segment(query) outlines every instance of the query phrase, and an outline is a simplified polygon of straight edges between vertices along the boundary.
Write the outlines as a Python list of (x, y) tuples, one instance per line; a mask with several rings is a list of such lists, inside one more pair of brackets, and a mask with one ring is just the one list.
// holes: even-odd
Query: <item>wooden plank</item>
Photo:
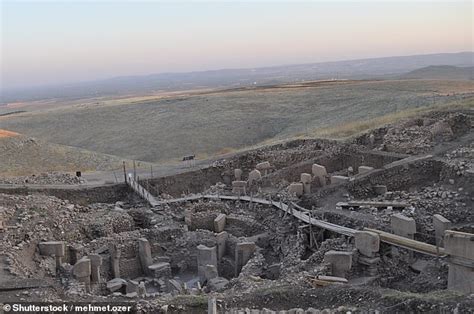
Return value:
[(333, 282), (348, 283), (348, 280), (346, 278), (340, 277), (330, 276), (318, 275), (317, 279), (325, 281)]
[(395, 202), (385, 202), (365, 201), (352, 201), (348, 202), (338, 202), (335, 206), (342, 207), (358, 207), (367, 206), (380, 208), (385, 207), (396, 207), (405, 208), (410, 206), (411, 205), (407, 203)]
[(382, 231), (368, 228), (364, 228), (365, 231), (370, 231), (379, 234), (380, 240), (386, 243), (422, 253), (435, 256), (445, 256), (446, 254), (444, 248), (439, 247), (437, 248), (436, 246), (422, 242), (410, 239), (400, 236), (392, 234)]

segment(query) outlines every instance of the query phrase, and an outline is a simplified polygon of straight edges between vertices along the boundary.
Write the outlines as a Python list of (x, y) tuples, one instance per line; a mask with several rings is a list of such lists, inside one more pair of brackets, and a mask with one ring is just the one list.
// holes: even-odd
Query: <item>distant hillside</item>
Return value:
[(83, 149), (50, 143), (40, 140), (23, 136), (17, 133), (0, 129), (0, 175), (28, 175), (54, 171), (67, 171), (110, 170), (120, 168), (123, 160), (117, 157), (99, 153), (91, 152)]
[(462, 52), (460, 53), (448, 53), (363, 59), (342, 61), (280, 66), (242, 69), (228, 69), (182, 73), (164, 73), (136, 76), (129, 76), (51, 87), (41, 87), (19, 90), (3, 90), (0, 96), (0, 103), (51, 98), (66, 98), (70, 99), (113, 95), (142, 94), (164, 91), (172, 91), (187, 90), (199, 88), (224, 88), (287, 83), (333, 78), (348, 79), (392, 78), (413, 70), (432, 65), (473, 66), (474, 52)]
[(425, 67), (412, 71), (401, 76), (402, 79), (427, 79), (450, 80), (474, 80), (474, 67), (460, 67), (445, 65), (441, 65), (439, 66), (431, 66)]
[[(377, 80), (373, 81), (347, 81), (321, 82), (244, 89), (238, 89), (155, 99), (106, 105), (85, 105), (65, 107), (58, 109), (24, 113), (0, 117), (0, 125), (6, 129), (54, 143), (84, 148), (91, 151), (150, 162), (179, 161), (183, 156), (194, 154), (200, 159), (271, 141), (309, 134), (314, 130), (345, 125), (356, 121), (372, 119), (392, 113), (435, 105), (443, 105), (460, 101), (474, 95), (472, 81), (404, 80)], [(0, 146), (0, 163), (3, 159)]]

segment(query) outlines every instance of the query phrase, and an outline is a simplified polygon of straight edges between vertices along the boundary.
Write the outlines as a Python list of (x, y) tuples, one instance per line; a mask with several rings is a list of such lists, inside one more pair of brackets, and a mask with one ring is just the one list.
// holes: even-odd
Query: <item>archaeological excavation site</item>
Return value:
[(474, 131), (474, 115), (472, 110), (447, 110), (432, 112), (374, 129), (344, 141), (324, 139), (294, 139), (222, 156), (205, 164), (186, 163), (179, 172), (164, 176), (139, 173), (129, 164), (114, 172), (116, 182), (104, 184), (88, 184), (75, 173), (55, 173), (6, 179), (0, 183), (0, 297), (3, 302), (110, 302), (133, 304), (136, 313), (461, 313), (474, 313)]

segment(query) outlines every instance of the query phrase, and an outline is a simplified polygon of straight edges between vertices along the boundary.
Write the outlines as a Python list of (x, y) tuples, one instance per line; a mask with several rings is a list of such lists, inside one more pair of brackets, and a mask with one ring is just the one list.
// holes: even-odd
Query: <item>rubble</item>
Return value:
[[(42, 300), (93, 301), (134, 301), (140, 313), (173, 311), (190, 312), (196, 309), (189, 304), (197, 304), (198, 312), (205, 312), (209, 299), (216, 310), (225, 313), (244, 311), (271, 313), (269, 309), (298, 313), (323, 311), (333, 313), (352, 311), (366, 312), (393, 309), (400, 312), (428, 310), (461, 311), (472, 308), (472, 300), (462, 295), (473, 289), (467, 282), (472, 270), (465, 262), (473, 259), (469, 246), (474, 227), (473, 197), (471, 184), (472, 144), (459, 139), (470, 131), (465, 113), (448, 113), (435, 119), (425, 117), (378, 129), (345, 143), (322, 140), (297, 140), (245, 152), (217, 162), (209, 168), (165, 178), (149, 180), (150, 191), (161, 191), (156, 199), (171, 202), (153, 207), (138, 200), (133, 191), (112, 187), (105, 202), (102, 193), (84, 199), (79, 188), (51, 192), (49, 188), (30, 190), (0, 190), (0, 264), (8, 280), (43, 279), (55, 289), (32, 290), (28, 288), (19, 296), (0, 289), (0, 293), (16, 299), (37, 295)], [(434, 256), (394, 245), (383, 239), (383, 231), (436, 247), (439, 254)], [(30, 184), (74, 184), (59, 176)], [(433, 153), (432, 157), (420, 160), (398, 153), (409, 154)], [(457, 147), (446, 147), (453, 140), (459, 140)], [(440, 299), (430, 297), (437, 293), (447, 293)], [(23, 184), (23, 177), (14, 179)], [(194, 197), (175, 201), (184, 196)], [(339, 227), (331, 229), (326, 224)]]

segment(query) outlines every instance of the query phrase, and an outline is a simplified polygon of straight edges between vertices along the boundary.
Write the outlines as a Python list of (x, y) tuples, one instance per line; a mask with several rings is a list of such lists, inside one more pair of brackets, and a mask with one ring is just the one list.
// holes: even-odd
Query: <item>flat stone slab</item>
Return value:
[(125, 280), (121, 278), (114, 278), (106, 283), (106, 288), (112, 292), (116, 291), (120, 289), (127, 284), (126, 280)]
[(170, 263), (164, 262), (161, 262), (153, 264), (147, 267), (152, 271), (163, 270), (169, 268), (170, 268)]
[(335, 176), (331, 176), (331, 184), (340, 184), (344, 183), (349, 182), (350, 178), (346, 176), (334, 175)]

